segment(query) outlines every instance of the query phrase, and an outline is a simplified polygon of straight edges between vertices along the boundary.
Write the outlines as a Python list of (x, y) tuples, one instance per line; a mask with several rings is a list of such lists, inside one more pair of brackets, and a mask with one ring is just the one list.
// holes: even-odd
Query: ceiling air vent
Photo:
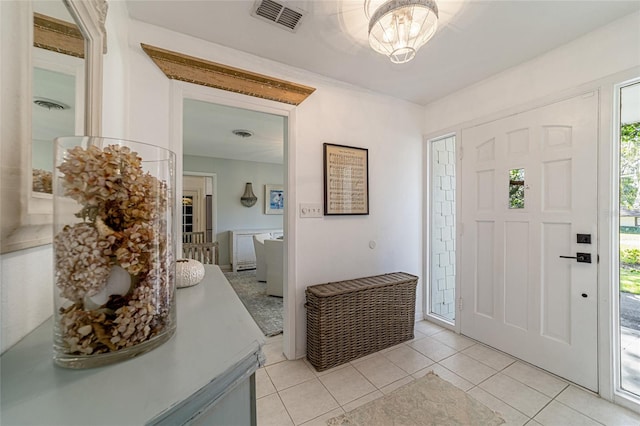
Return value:
[(33, 102), (38, 106), (50, 110), (65, 110), (70, 109), (70, 106), (58, 101), (51, 99), (39, 97), (35, 97)]
[(255, 8), (252, 15), (266, 21), (277, 24), (280, 27), (295, 33), (296, 28), (303, 16), (304, 11), (286, 6), (284, 4), (271, 0), (257, 0)]

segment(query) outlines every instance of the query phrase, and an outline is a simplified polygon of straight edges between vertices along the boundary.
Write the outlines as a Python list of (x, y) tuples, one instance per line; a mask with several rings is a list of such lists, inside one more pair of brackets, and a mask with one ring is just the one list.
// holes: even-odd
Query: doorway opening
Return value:
[[(205, 222), (197, 218), (206, 210), (206, 186), (197, 183), (202, 179), (188, 175), (208, 173), (216, 176), (216, 190), (212, 195), (215, 200), (217, 230), (211, 237), (217, 245), (220, 268), (258, 326), (267, 337), (282, 334), (284, 326), (283, 289), (284, 285), (284, 203), (273, 204), (270, 194), (277, 188), (281, 200), (284, 194), (284, 148), (286, 117), (202, 100), (185, 98), (183, 104), (183, 197), (186, 201), (184, 222), (195, 233), (207, 231)], [(252, 197), (247, 197), (247, 188), (252, 188)], [(253, 203), (240, 199), (253, 197)]]
[(431, 316), (451, 324), (455, 324), (456, 300), (455, 290), (456, 282), (456, 142), (455, 134), (428, 141), (428, 156), (429, 172), (428, 183), (429, 205), (428, 242), (428, 259), (429, 271), (428, 275), (427, 308), (426, 312)]
[(635, 398), (640, 398), (640, 325), (640, 78), (620, 87), (618, 92), (619, 108), (617, 127), (619, 135), (619, 251), (618, 309), (619, 373), (619, 388), (624, 392), (631, 394)]
[[(171, 130), (170, 147), (177, 155), (177, 187), (182, 188), (182, 174), (185, 169), (183, 163), (183, 153), (184, 103), (185, 99), (197, 100), (219, 105), (236, 107), (242, 109), (279, 116), (283, 118), (283, 133), (284, 137), (283, 150), (283, 185), (286, 197), (283, 216), (283, 230), (286, 235), (283, 241), (284, 251), (283, 296), (284, 316), (283, 323), (282, 352), (287, 359), (294, 359), (296, 355), (296, 294), (295, 290), (296, 274), (295, 266), (296, 262), (296, 228), (295, 215), (296, 193), (289, 191), (290, 186), (289, 182), (295, 182), (296, 173), (295, 150), (296, 106), (239, 94), (174, 80), (171, 84), (171, 117), (172, 123)], [(181, 217), (176, 217), (176, 227), (181, 230)], [(237, 195), (239, 204), (244, 191), (242, 189)], [(221, 182), (217, 187), (219, 192), (224, 188)], [(181, 243), (180, 237), (177, 245)]]

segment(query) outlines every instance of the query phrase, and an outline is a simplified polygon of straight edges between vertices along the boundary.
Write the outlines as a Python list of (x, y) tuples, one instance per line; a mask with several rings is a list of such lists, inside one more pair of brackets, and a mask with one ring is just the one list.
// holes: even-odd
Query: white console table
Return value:
[(283, 229), (259, 229), (255, 230), (233, 230), (229, 231), (230, 235), (230, 257), (233, 272), (236, 272), (240, 270), (255, 269), (256, 267), (256, 261), (255, 252), (253, 244), (253, 235), (264, 233), (271, 233), (275, 239), (276, 238), (283, 235)]
[(52, 318), (47, 321), (1, 356), (0, 422), (3, 426), (22, 425), (183, 425), (256, 425), (254, 372), (264, 362), (261, 351), (264, 337), (217, 266), (205, 264), (206, 274), (204, 280), (196, 286), (177, 290), (177, 331), (169, 341), (152, 351), (130, 360), (104, 367), (82, 370), (69, 370), (54, 366), (52, 359)]

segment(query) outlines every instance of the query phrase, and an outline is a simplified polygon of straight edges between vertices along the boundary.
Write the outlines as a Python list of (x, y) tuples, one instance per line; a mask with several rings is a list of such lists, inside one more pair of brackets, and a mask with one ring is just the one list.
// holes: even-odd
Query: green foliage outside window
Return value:
[[(626, 210), (640, 210), (640, 200), (638, 196), (640, 176), (640, 122), (621, 125), (620, 138), (620, 208)], [(635, 248), (625, 248), (620, 250), (620, 291), (636, 294), (640, 294), (640, 250)], [(624, 232), (628, 230), (620, 230)]]
[(522, 169), (511, 169), (509, 172), (509, 209), (520, 209), (524, 208), (524, 199), (525, 193), (524, 191), (525, 187), (524, 183), (525, 175), (525, 170), (521, 168)]
[(640, 122), (621, 125), (620, 140), (620, 208), (628, 210), (636, 210), (640, 209), (640, 201), (638, 198), (638, 193), (640, 177)]

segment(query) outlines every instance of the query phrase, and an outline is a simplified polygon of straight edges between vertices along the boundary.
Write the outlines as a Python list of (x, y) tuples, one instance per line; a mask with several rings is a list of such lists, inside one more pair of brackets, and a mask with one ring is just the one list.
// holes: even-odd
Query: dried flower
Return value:
[(62, 296), (75, 302), (80, 301), (86, 296), (91, 296), (96, 294), (104, 288), (111, 269), (112, 263), (109, 257), (112, 255), (111, 246), (116, 239), (113, 237), (101, 238), (95, 227), (86, 223), (80, 223), (70, 226), (65, 226), (63, 230), (57, 234), (54, 240), (56, 271), (55, 279)]
[(115, 312), (117, 316), (113, 322), (114, 326), (111, 333), (111, 343), (119, 347), (128, 347), (147, 340), (150, 336), (152, 330), (151, 325), (157, 312), (153, 300), (153, 288), (143, 285), (141, 285), (134, 290), (134, 293), (128, 305), (120, 308)]
[(150, 255), (153, 250), (152, 244), (157, 237), (153, 225), (147, 222), (141, 222), (123, 230), (119, 242), (119, 247), (115, 252), (116, 258), (121, 267), (128, 271), (131, 274), (135, 275), (149, 270), (149, 259)]
[(102, 150), (95, 145), (91, 145), (86, 150), (81, 147), (74, 147), (67, 152), (65, 160), (58, 168), (63, 175), (64, 195), (71, 197), (86, 207), (97, 206), (103, 206), (107, 201), (115, 198), (128, 196), (126, 188), (142, 175), (141, 158), (127, 147), (116, 145), (109, 145)]
[(32, 174), (32, 191), (36, 192), (47, 193), (52, 193), (52, 172), (41, 169), (33, 169)]
[[(90, 212), (97, 210), (106, 224), (115, 231), (120, 231), (136, 223), (157, 218), (165, 211), (167, 204), (167, 189), (165, 184), (148, 173), (143, 172), (141, 158), (127, 147), (116, 145), (109, 145), (102, 150), (92, 145), (85, 150), (81, 147), (75, 147), (68, 151), (64, 162), (58, 168), (63, 175), (64, 195), (69, 196), (83, 205), (84, 209)], [(92, 220), (91, 214), (86, 214)]]
[(139, 177), (133, 182), (128, 182), (126, 192), (118, 192), (104, 204), (104, 208), (101, 215), (107, 225), (116, 231), (123, 230), (135, 224), (148, 221), (158, 220), (165, 211), (167, 206), (167, 189), (165, 184), (149, 174), (144, 174)]
[(61, 313), (61, 318), (60, 322), (62, 335), (64, 336), (63, 341), (67, 346), (67, 352), (77, 354), (88, 355), (107, 352), (115, 348), (109, 341), (104, 332), (104, 327), (109, 321), (106, 314), (102, 312), (94, 312), (81, 310), (76, 303)]

